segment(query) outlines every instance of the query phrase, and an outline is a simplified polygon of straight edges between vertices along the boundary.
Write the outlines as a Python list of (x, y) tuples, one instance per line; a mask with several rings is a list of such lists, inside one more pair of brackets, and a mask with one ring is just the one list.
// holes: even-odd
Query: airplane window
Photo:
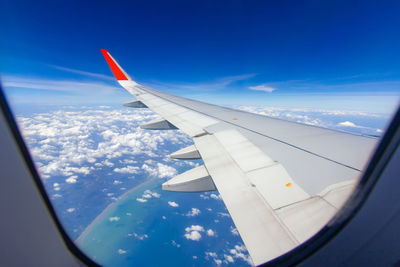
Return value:
[[(58, 3), (50, 2), (6, 1), (0, 5), (7, 11), (0, 19), (2, 36), (0, 55), (1, 80), (5, 95), (58, 218), (69, 237), (83, 253), (95, 262), (103, 266), (213, 265), (258, 265), (273, 259), (300, 245), (318, 232), (340, 209), (352, 192), (399, 104), (400, 95), (399, 40), (394, 33), (399, 25), (395, 9), (364, 3), (302, 3), (208, 2), (200, 4), (163, 2), (90, 4), (78, 2)], [(281, 246), (268, 246), (272, 242), (280, 242)]]

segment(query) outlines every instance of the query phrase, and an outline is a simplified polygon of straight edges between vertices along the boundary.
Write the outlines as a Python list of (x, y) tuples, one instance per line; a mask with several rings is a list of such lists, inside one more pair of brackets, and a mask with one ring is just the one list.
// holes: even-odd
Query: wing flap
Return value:
[(195, 144), (199, 151), (202, 157), (206, 167), (214, 182), (250, 254), (254, 264), (258, 265), (278, 256), (291, 249), (297, 245), (297, 241), (280, 221), (272, 209), (258, 193), (247, 178), (245, 174), (232, 158), (215, 136), (211, 135), (205, 135), (200, 137), (194, 138)]
[(212, 179), (209, 174), (207, 170), (204, 166), (200, 166), (193, 169), (187, 171), (173, 178), (162, 184), (162, 189), (169, 191), (192, 192), (216, 191), (216, 189)]
[(305, 192), (301, 187), (294, 182), (294, 181), (288, 174), (281, 164), (276, 164), (271, 166), (252, 171), (246, 174), (251, 182), (256, 187), (258, 192), (273, 209), (277, 209), (310, 198), (310, 195)]
[(199, 159), (201, 158), (197, 148), (193, 145), (186, 147), (175, 152), (171, 154), (170, 155), (171, 158), (178, 159)]
[(337, 209), (332, 206), (326, 201), (322, 198), (318, 197), (315, 197), (287, 206), (281, 209), (275, 211), (282, 223), (283, 223), (296, 239), (299, 244), (307, 240), (318, 232), (322, 227), (328, 223), (330, 219), (334, 216), (337, 211)]
[(140, 128), (144, 129), (155, 130), (171, 130), (178, 129), (168, 121), (161, 118), (157, 119), (156, 119), (144, 124), (140, 125)]

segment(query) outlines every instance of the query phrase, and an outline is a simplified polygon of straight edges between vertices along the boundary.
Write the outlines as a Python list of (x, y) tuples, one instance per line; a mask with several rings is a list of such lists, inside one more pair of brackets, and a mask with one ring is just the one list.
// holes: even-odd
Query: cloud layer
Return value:
[(61, 110), (50, 113), (41, 113), (29, 118), (20, 116), (17, 119), (39, 170), (43, 178), (48, 178), (59, 175), (64, 176), (67, 183), (73, 184), (96, 170), (112, 167), (113, 172), (121, 174), (134, 175), (140, 173), (145, 173), (149, 175), (162, 178), (175, 176), (177, 172), (174, 167), (152, 160), (148, 160), (141, 164), (132, 160), (125, 162), (128, 157), (144, 157), (156, 159), (165, 157), (168, 151), (160, 151), (159, 146), (167, 142), (174, 144), (182, 145), (191, 142), (190, 138), (178, 131), (153, 131), (143, 130), (137, 126), (156, 117), (153, 112), (146, 110), (126, 110), (88, 109), (81, 111), (69, 111)]
[[(339, 110), (330, 110), (289, 108), (263, 107), (243, 106), (238, 107), (238, 109), (249, 112), (270, 117), (282, 119), (310, 125), (339, 130), (343, 131), (343, 130), (358, 134), (375, 135), (380, 135), (385, 124), (388, 119), (388, 117), (381, 114), (369, 113), (357, 111)], [(365, 123), (365, 126), (360, 126)]]
[(266, 92), (271, 93), (277, 89), (272, 87), (271, 87), (265, 84), (262, 84), (260, 85), (247, 87), (251, 90), (259, 91), (263, 91)]

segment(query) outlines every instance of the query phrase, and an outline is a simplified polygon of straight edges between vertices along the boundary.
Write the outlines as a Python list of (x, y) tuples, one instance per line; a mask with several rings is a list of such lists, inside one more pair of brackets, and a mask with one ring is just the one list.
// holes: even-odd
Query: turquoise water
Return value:
[[(162, 180), (156, 178), (140, 185), (128, 192), (118, 201), (108, 207), (96, 219), (82, 234), (77, 241), (78, 246), (91, 258), (100, 264), (106, 266), (168, 266), (172, 265), (185, 266), (217, 265), (219, 259), (223, 261), (234, 247), (242, 245), (240, 237), (232, 233), (230, 228), (234, 226), (230, 217), (226, 213), (226, 209), (221, 200), (210, 198), (210, 194), (166, 192), (161, 190)], [(200, 231), (201, 238), (197, 241), (185, 238), (186, 229), (193, 225), (198, 225), (204, 228), (204, 231)], [(152, 197), (143, 203), (136, 200), (142, 198), (145, 190), (160, 194), (160, 198)], [(235, 258), (235, 265), (249, 265), (243, 258)], [(187, 216), (193, 207), (200, 209), (200, 214), (193, 216)], [(177, 203), (179, 207), (173, 207), (168, 204), (169, 200)], [(211, 228), (215, 235), (209, 236), (206, 231)]]

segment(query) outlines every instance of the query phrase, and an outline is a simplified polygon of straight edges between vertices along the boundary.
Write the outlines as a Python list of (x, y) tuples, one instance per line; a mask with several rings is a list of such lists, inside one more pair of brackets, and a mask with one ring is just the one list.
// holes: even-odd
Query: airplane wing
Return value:
[(145, 129), (179, 129), (193, 138), (195, 144), (174, 153), (170, 156), (177, 159), (202, 158), (204, 165), (188, 171), (173, 178), (162, 185), (163, 190), (190, 192), (196, 192), (218, 190), (244, 242), (255, 265), (261, 264), (281, 255), (302, 243), (318, 232), (340, 208), (351, 193), (378, 139), (263, 116), (205, 103), (169, 94), (140, 85), (131, 79), (106, 49), (101, 51), (120, 85), (135, 96), (136, 100), (124, 105), (139, 108), (149, 108), (161, 116), (160, 118), (140, 126)]

